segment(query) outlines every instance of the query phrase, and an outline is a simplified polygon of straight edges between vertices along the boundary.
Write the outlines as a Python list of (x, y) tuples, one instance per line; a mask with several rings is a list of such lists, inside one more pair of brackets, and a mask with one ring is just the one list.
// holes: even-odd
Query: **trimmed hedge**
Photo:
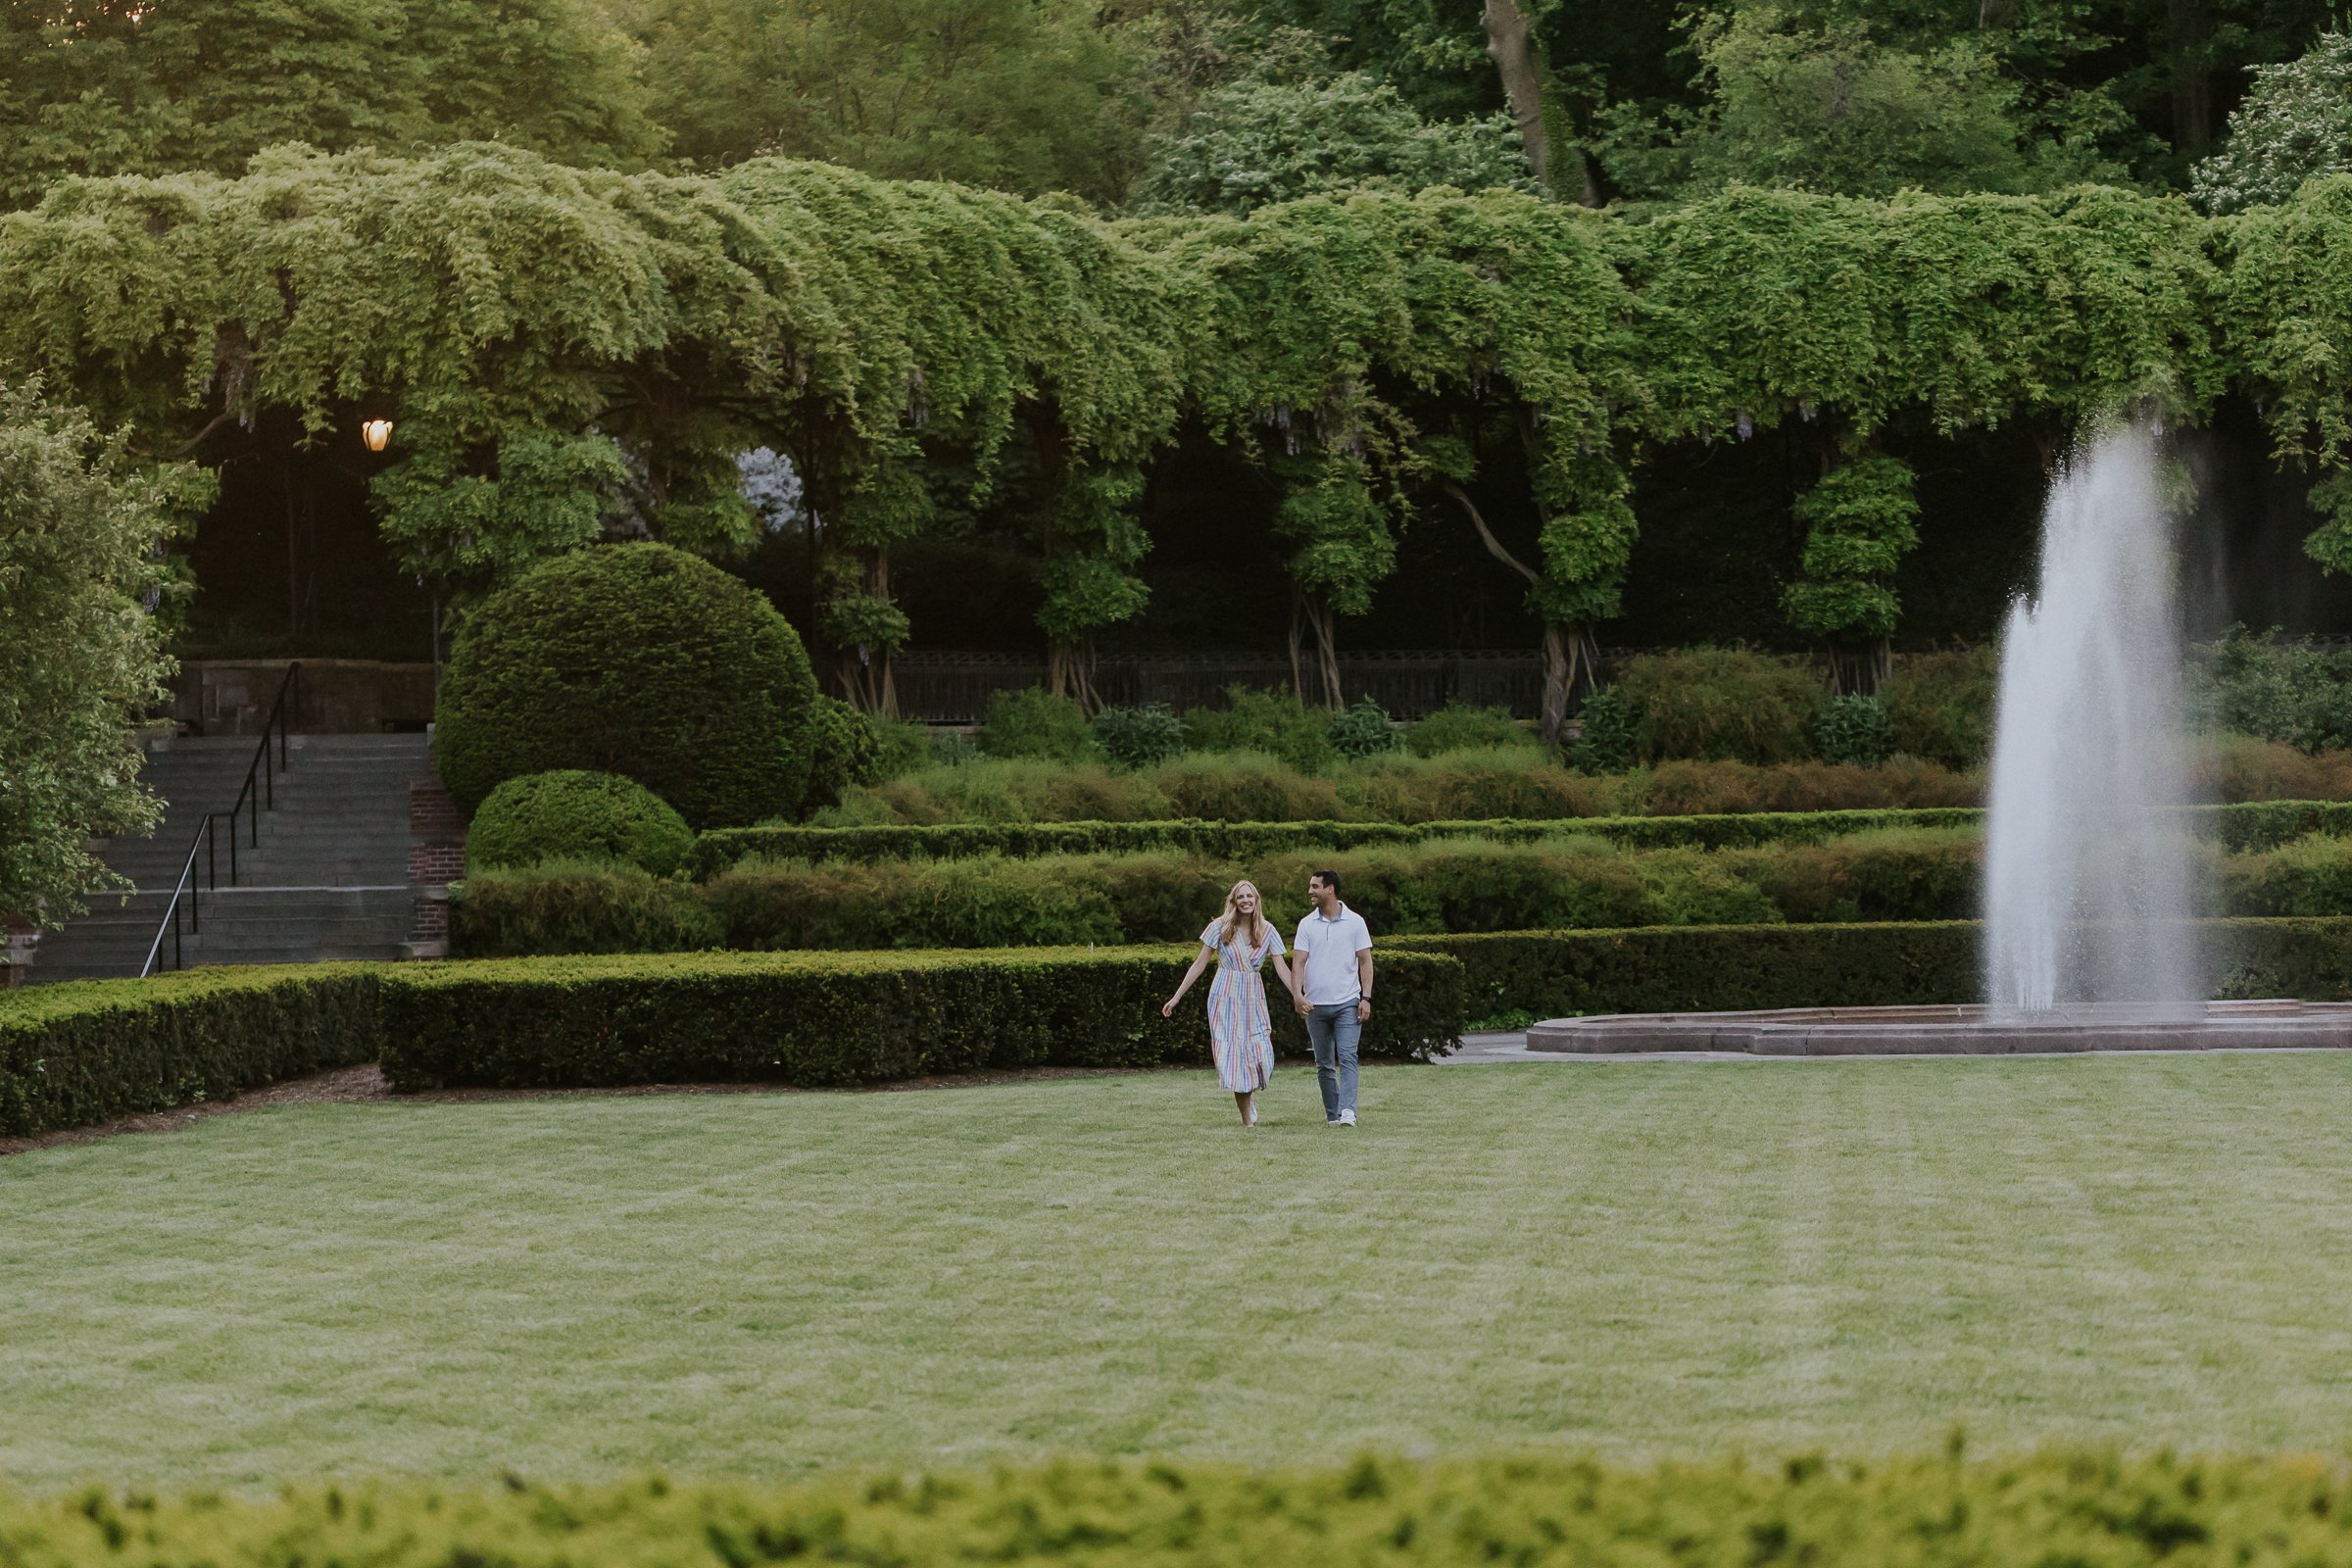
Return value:
[(97, 1489), (40, 1499), (0, 1496), (0, 1539), (23, 1565), (132, 1562), (144, 1565), (368, 1564), (369, 1568), (556, 1568), (631, 1563), (725, 1568), (774, 1562), (1168, 1568), (1189, 1564), (1583, 1568), (1791, 1564), (1957, 1568), (2027, 1564), (2148, 1568), (2161, 1564), (2338, 1564), (2352, 1558), (2352, 1474), (2328, 1458), (2128, 1458), (2090, 1448), (1966, 1463), (1954, 1454), (1841, 1463), (1808, 1455), (1772, 1466), (1739, 1459), (1632, 1469), (1551, 1454), (1429, 1464), (1364, 1457), (1345, 1467), (1260, 1471), (1195, 1463), (1095, 1462), (958, 1473), (845, 1473), (784, 1486), (642, 1480), (586, 1487), (454, 1488), (430, 1483), (308, 1483), (266, 1496), (112, 1494)]
[[(1980, 921), (1700, 927), (1399, 937), (1375, 944), (1378, 958), (1409, 953), (1449, 956), (1462, 962), (1471, 1017), (1523, 1009), (1539, 1018), (1614, 1013), (1968, 1003), (1983, 998)], [(2236, 998), (2282, 997), (2313, 1001), (2352, 1001), (2352, 918), (2214, 920), (2197, 922), (2206, 939), (2212, 995)]]
[(329, 964), (293, 967), (196, 970), (142, 980), (84, 982), (27, 989), (0, 997), (0, 1136), (23, 1137), (225, 1097), (270, 1081), (373, 1060), (378, 1054), (376, 969), (366, 964)]
[[(1788, 842), (1814, 842), (1879, 828), (1975, 826), (1984, 814), (1975, 807), (1642, 817), (1482, 819), (1412, 824), (1335, 821), (1221, 821), (1197, 819), (1128, 822), (966, 823), (924, 826), (808, 827), (781, 825), (715, 830), (702, 834), (689, 863), (694, 876), (706, 877), (748, 858), (872, 862), (923, 858), (947, 859), (993, 854), (1019, 859), (1054, 854), (1089, 854), (1171, 850), (1234, 861), (1283, 852), (1416, 845), (1438, 839), (1474, 838), (1513, 844), (1565, 835), (1595, 836), (1629, 848), (1737, 848)], [(2342, 819), (2352, 833), (2352, 806)]]
[[(1337, 821), (1093, 821), (832, 827), (776, 825), (711, 830), (701, 835), (689, 863), (693, 875), (704, 878), (749, 858), (863, 861), (961, 858), (993, 853), (1015, 858), (1060, 854), (1174, 850), (1233, 860), (1301, 848), (1343, 850), (1379, 845), (1410, 845), (1441, 838), (1483, 838), (1511, 844), (1563, 834), (1592, 835), (1631, 848), (1738, 848), (1814, 842), (1882, 828), (1976, 826), (1984, 819), (1981, 808), (1958, 807), (1639, 816), (1454, 820), (1412, 824)], [(2270, 801), (2194, 807), (2191, 817), (2230, 852), (2273, 848), (2312, 834), (2352, 837), (2352, 802)]]
[(694, 847), (694, 833), (675, 809), (642, 785), (617, 774), (568, 769), (516, 776), (498, 784), (473, 815), (466, 837), (466, 856), (468, 870), (531, 865), (554, 859), (592, 858), (625, 862), (658, 876), (669, 876), (683, 865)]
[[(1040, 950), (1009, 953), (716, 955), (481, 961), (386, 970), (381, 978), (383, 1068), (393, 1086), (407, 1091), (451, 1085), (599, 1086), (662, 1082), (782, 1082), (806, 1087), (840, 1086), (994, 1068), (1207, 1064), (1209, 1037), (1198, 1004), (1165, 1020), (1158, 1012), (1197, 947), (1106, 951)], [(1375, 1012), (1362, 1043), (1367, 1054), (1431, 1055), (1450, 1050), (1463, 1025), (1462, 965), (1443, 955), (1402, 954), (1383, 958)], [(1277, 1050), (1304, 1054), (1303, 1024), (1278, 1005), (1274, 1020)]]
[(652, 789), (698, 828), (738, 825), (802, 812), (810, 776), (816, 684), (799, 635), (762, 595), (705, 561), (664, 544), (591, 545), (538, 564), (488, 597), (467, 622), (440, 683), (433, 753), (452, 797), (472, 808), (508, 778), (564, 768), (623, 774)]

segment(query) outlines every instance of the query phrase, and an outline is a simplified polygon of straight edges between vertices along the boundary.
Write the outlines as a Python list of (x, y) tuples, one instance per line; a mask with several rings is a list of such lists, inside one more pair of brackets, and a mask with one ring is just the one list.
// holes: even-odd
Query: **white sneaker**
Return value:
[(1356, 1113), (1354, 1109), (1348, 1108), (1341, 1111), (1337, 1119), (1337, 1125), (1351, 1127), (1356, 1126)]

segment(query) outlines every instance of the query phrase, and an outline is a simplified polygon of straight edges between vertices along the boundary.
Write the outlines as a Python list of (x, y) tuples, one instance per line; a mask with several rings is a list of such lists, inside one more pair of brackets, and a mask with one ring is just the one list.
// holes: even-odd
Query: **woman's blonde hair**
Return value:
[(1262, 896), (1250, 881), (1244, 879), (1235, 883), (1227, 895), (1222, 913), (1220, 936), (1223, 943), (1232, 944), (1239, 940), (1242, 917), (1237, 907), (1238, 899), (1244, 890), (1257, 896), (1257, 906), (1249, 917), (1251, 925), (1247, 946), (1255, 947), (1264, 943), (1267, 929)]

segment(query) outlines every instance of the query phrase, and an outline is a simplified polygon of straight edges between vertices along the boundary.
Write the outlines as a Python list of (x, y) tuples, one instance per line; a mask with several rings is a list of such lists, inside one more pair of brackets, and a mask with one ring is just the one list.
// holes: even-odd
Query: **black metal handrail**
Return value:
[[(209, 890), (220, 889), (218, 822), (228, 824), (229, 887), (238, 886), (239, 816), (245, 818), (245, 835), (257, 849), (260, 811), (274, 810), (274, 776), (289, 765), (288, 734), (300, 708), (302, 664), (290, 663), (262, 728), (258, 746), (234, 804), (227, 812), (207, 812), (199, 825), (140, 973), (142, 979), (154, 972), (167, 935), (172, 938), (173, 970), (181, 967), (180, 909), (183, 896), (189, 907), (188, 933), (201, 934), (201, 908), (194, 869), (199, 852), (205, 853)], [(273, 732), (277, 742), (275, 758), (271, 757), (270, 743)]]

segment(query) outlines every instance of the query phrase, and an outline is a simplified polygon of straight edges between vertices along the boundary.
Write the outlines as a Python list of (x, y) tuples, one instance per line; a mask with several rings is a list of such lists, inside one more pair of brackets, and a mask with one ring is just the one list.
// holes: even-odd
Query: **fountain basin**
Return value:
[(2352, 1004), (2275, 1000), (2180, 1004), (2095, 1004), (2026, 1014), (1975, 1004), (1799, 1008), (1752, 1011), (1602, 1015), (1544, 1021), (1531, 1026), (1526, 1043), (1530, 1052), (1600, 1055), (1645, 1053), (1731, 1053), (1762, 1056), (1979, 1055), (2139, 1051), (2352, 1049)]

